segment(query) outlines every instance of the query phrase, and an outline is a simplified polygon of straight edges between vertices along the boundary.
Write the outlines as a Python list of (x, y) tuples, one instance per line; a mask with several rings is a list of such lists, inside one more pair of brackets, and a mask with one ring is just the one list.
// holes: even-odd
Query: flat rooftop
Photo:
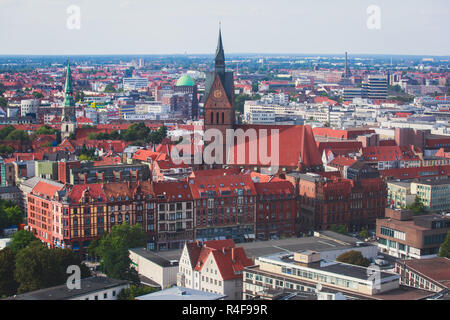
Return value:
[(129, 281), (122, 280), (118, 280), (105, 277), (91, 277), (89, 278), (81, 279), (81, 289), (68, 289), (66, 284), (49, 288), (43, 289), (22, 294), (7, 298), (7, 300), (67, 300), (75, 298), (81, 296), (104, 290), (109, 288), (113, 288), (118, 286), (127, 284)]
[[(322, 292), (336, 293), (339, 292), (343, 294), (350, 300), (421, 300), (436, 295), (436, 293), (432, 292), (401, 285), (396, 289), (384, 293), (373, 295), (369, 295), (358, 293), (341, 288), (332, 287), (322, 283)], [(317, 283), (310, 280), (291, 278), (296, 282), (301, 283), (306, 286), (316, 287)], [(267, 271), (261, 270), (259, 266), (257, 265), (245, 268), (262, 274), (273, 275), (272, 273), (268, 273)], [(286, 279), (290, 278), (290, 276), (283, 274), (283, 277)]]
[[(328, 260), (323, 259), (318, 262), (312, 263), (307, 265), (294, 261), (293, 254), (288, 255), (284, 253), (278, 253), (280, 254), (270, 255), (262, 258), (269, 260), (292, 264), (293, 267), (298, 266), (302, 266), (321, 271), (342, 275), (361, 280), (368, 280), (367, 268), (359, 266)], [(400, 276), (396, 274), (381, 271), (380, 274), (381, 279), (391, 279), (400, 278)]]
[[(310, 250), (320, 252), (325, 251), (347, 249), (356, 247), (361, 241), (355, 238), (330, 231), (321, 231), (320, 236), (297, 238), (292, 238), (277, 240), (259, 241), (244, 243), (236, 243), (236, 247), (241, 247), (245, 250), (247, 257), (253, 259), (264, 256), (276, 254), (282, 252), (296, 252)], [(139, 254), (160, 265), (167, 265), (167, 261), (174, 260), (180, 260), (182, 249), (175, 250), (154, 252), (143, 249), (129, 249)], [(362, 243), (361, 246), (375, 246), (372, 244)]]
[(179, 259), (181, 255), (181, 250), (172, 251), (158, 252), (150, 251), (143, 248), (135, 248), (133, 249), (129, 249), (129, 251), (133, 252), (162, 267), (178, 267)]
[(174, 287), (166, 289), (137, 297), (136, 296), (136, 300), (216, 300), (225, 299), (226, 295), (219, 294), (181, 287)]

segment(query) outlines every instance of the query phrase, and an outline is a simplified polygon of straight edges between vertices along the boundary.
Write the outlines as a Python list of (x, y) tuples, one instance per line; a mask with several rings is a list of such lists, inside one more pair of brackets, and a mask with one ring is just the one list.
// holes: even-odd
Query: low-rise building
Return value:
[(447, 258), (437, 258), (424, 259), (416, 260), (418, 259), (396, 261), (395, 270), (401, 277), (399, 282), (404, 285), (434, 292), (440, 292), (444, 290), (448, 290), (450, 287), (450, 260)]
[(118, 280), (105, 277), (91, 277), (80, 280), (80, 289), (69, 289), (67, 284), (43, 289), (22, 294), (7, 298), (7, 300), (117, 300), (119, 293), (124, 289), (129, 288), (129, 282), (125, 280)]
[(236, 247), (233, 240), (213, 240), (202, 243), (200, 242), (194, 242), (186, 243), (180, 258), (177, 285), (180, 286), (227, 296), (227, 299), (236, 300), (242, 299), (242, 274), (244, 267), (253, 265), (253, 261), (247, 257), (243, 247)]
[(130, 249), (130, 258), (134, 267), (140, 276), (141, 278), (141, 283), (151, 286), (158, 286), (163, 289), (169, 288), (177, 284), (177, 275), (179, 267), (178, 259), (170, 259), (158, 254), (159, 253), (144, 249), (137, 248), (135, 249)]
[(399, 275), (381, 271), (371, 267), (368, 268), (322, 259), (320, 253), (308, 250), (307, 251), (288, 253), (287, 252), (261, 257), (255, 260), (255, 265), (244, 268), (244, 286), (243, 288), (244, 300), (252, 299), (257, 293), (268, 288), (286, 288), (291, 290), (315, 292), (318, 284), (325, 289), (329, 289), (339, 291), (348, 299), (377, 299), (379, 295), (395, 290), (399, 289)]
[(198, 301), (203, 300), (222, 300), (226, 298), (226, 296), (222, 294), (207, 292), (190, 288), (181, 287), (173, 287), (159, 291), (144, 295), (136, 297), (136, 300), (191, 300)]

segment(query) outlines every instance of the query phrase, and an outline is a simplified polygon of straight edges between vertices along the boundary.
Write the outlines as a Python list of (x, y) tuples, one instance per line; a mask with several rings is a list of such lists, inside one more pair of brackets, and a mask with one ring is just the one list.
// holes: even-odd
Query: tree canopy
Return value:
[(110, 233), (105, 234), (97, 241), (91, 243), (87, 251), (94, 254), (100, 258), (101, 268), (106, 274), (109, 277), (117, 279), (129, 280), (135, 283), (139, 283), (139, 278), (136, 270), (132, 267), (128, 249), (139, 247), (144, 247), (146, 243), (146, 234), (140, 225), (131, 226), (126, 223), (114, 226)]
[(20, 230), (16, 232), (12, 235), (11, 242), (10, 241), (9, 248), (15, 253), (16, 253), (28, 246), (32, 241), (34, 241), (38, 240), (34, 235), (32, 232), (25, 230)]
[(423, 204), (421, 200), (417, 195), (414, 202), (414, 203), (408, 206), (407, 208), (411, 210), (416, 215), (425, 214), (426, 212), (425, 206)]
[(15, 256), (11, 248), (7, 247), (0, 251), (0, 298), (4, 297), (3, 298), (14, 295), (17, 291), (18, 285), (14, 278), (15, 260)]
[(23, 222), (24, 217), (22, 211), (15, 203), (11, 201), (7, 201), (0, 199), (0, 234), (2, 234), (4, 229), (10, 227), (14, 225), (18, 225)]
[(438, 255), (439, 257), (443, 257), (450, 258), (450, 231), (448, 231), (447, 235), (444, 241), (441, 245)]
[(350, 250), (338, 256), (336, 260), (340, 262), (366, 267), (370, 266), (371, 263), (369, 259), (365, 258), (361, 253), (360, 251)]
[(145, 143), (160, 144), (167, 135), (167, 127), (163, 126), (160, 127), (156, 130), (152, 130), (146, 126), (143, 122), (131, 124), (126, 130), (124, 130), (120, 133), (116, 130), (109, 133), (97, 133), (99, 134), (91, 133), (88, 135), (89, 139), (98, 140), (121, 140), (129, 142), (140, 142), (141, 144)]
[(347, 235), (348, 235), (347, 227), (344, 225), (332, 225), (330, 229), (331, 231), (342, 234)]
[(63, 284), (65, 283), (69, 275), (66, 272), (69, 265), (79, 265), (81, 272), (81, 279), (90, 276), (90, 270), (82, 263), (79, 255), (71, 250), (58, 248), (54, 249), (50, 249), (39, 241), (32, 241), (24, 248), (19, 251), (16, 255), (14, 277), (18, 284), (17, 292), (22, 293)]
[(157, 291), (157, 289), (149, 286), (139, 285), (135, 285), (131, 284), (129, 288), (124, 289), (120, 292), (118, 296), (118, 300), (135, 300), (136, 297), (151, 293)]
[(45, 125), (38, 128), (35, 133), (38, 134), (47, 135), (56, 134), (57, 130), (56, 130), (51, 127), (47, 125)]
[(369, 233), (368, 232), (364, 227), (359, 234), (360, 236), (360, 238), (364, 239), (369, 237)]

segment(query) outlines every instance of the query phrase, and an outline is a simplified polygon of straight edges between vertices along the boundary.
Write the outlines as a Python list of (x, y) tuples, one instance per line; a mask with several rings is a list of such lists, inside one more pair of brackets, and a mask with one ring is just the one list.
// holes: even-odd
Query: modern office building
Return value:
[(377, 273), (373, 269), (322, 259), (320, 253), (309, 250), (291, 253), (285, 252), (257, 258), (254, 265), (245, 268), (243, 274), (244, 283), (243, 288), (243, 300), (252, 300), (259, 292), (269, 289), (278, 289), (285, 288), (294, 291), (300, 291), (315, 292), (318, 287), (336, 292), (340, 292), (348, 299), (381, 299), (380, 295), (399, 289), (399, 275), (382, 271)]
[(425, 180), (415, 181), (411, 183), (411, 193), (419, 198), (427, 210), (435, 212), (450, 212), (450, 179), (429, 179)]
[(422, 259), (434, 257), (439, 252), (440, 246), (444, 241), (448, 231), (450, 230), (450, 216), (435, 214), (417, 216), (413, 216), (413, 212), (406, 210), (398, 210), (387, 208), (385, 218), (377, 219), (376, 226), (376, 235), (378, 239), (378, 246), (381, 251), (402, 259), (407, 258)]
[(387, 76), (379, 75), (369, 75), (368, 77), (368, 81), (365, 83), (363, 83), (364, 97), (373, 100), (385, 100), (387, 97), (388, 81)]
[(137, 90), (145, 88), (147, 88), (149, 82), (147, 78), (137, 77), (132, 77), (128, 78), (123, 78), (123, 86), (124, 90), (128, 91), (131, 90)]
[(29, 114), (37, 114), (38, 108), (40, 104), (40, 100), (36, 99), (25, 99), (27, 100), (22, 100), (20, 106), (20, 112), (22, 117), (26, 116)]

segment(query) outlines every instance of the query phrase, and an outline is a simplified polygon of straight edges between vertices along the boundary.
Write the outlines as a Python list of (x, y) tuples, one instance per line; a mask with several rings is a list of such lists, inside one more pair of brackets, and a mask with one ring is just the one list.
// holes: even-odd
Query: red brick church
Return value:
[[(205, 87), (204, 120), (204, 130), (217, 129), (222, 133), (222, 137), (226, 137), (227, 130), (232, 129), (236, 134), (241, 133), (246, 134), (245, 138), (240, 141), (235, 137), (228, 147), (223, 139), (223, 148), (229, 152), (224, 152), (224, 165), (231, 167), (237, 167), (259, 171), (270, 166), (261, 158), (260, 153), (272, 158), (277, 153), (276, 166), (279, 173), (291, 171), (312, 172), (322, 171), (323, 169), (321, 157), (314, 138), (311, 126), (295, 125), (237, 125), (234, 98), (234, 80), (232, 71), (226, 71), (225, 58), (221, 33), (219, 29), (219, 36), (215, 59), (215, 71), (208, 72)], [(253, 152), (255, 148), (251, 149), (252, 143), (256, 148), (258, 156)], [(256, 136), (248, 133), (256, 131)], [(210, 139), (210, 143), (216, 140)], [(205, 140), (205, 146), (209, 143)], [(278, 145), (275, 145), (278, 140)]]

